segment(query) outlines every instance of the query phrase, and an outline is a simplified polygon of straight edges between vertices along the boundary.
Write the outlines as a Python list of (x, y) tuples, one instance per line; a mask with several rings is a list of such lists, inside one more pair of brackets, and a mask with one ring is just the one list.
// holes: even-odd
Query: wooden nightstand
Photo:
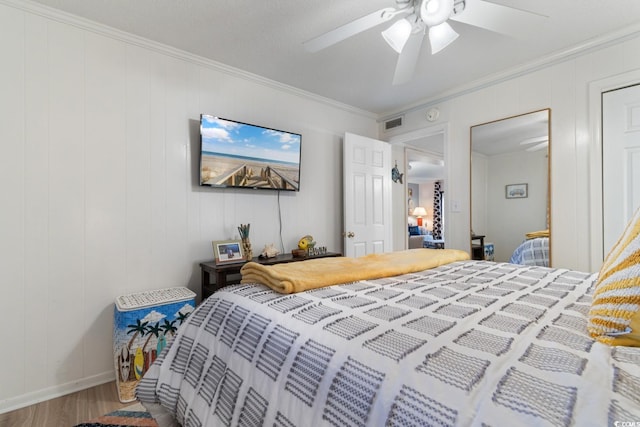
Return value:
[[(202, 300), (204, 300), (216, 291), (227, 285), (236, 284), (240, 282), (240, 270), (245, 263), (243, 262), (228, 264), (217, 265), (214, 261), (200, 263), (201, 271), (201, 282)], [(253, 257), (252, 261), (265, 265), (271, 265), (285, 263), (302, 261), (312, 259), (330, 257), (339, 257), (343, 254), (334, 252), (328, 252), (322, 255), (307, 257), (294, 257), (290, 254), (285, 254), (270, 258)], [(215, 283), (211, 283), (211, 275), (215, 276)]]
[[(484, 260), (484, 241), (485, 235), (471, 235), (471, 251), (472, 249), (471, 258), (473, 260)], [(474, 241), (479, 241), (479, 243), (474, 243)]]

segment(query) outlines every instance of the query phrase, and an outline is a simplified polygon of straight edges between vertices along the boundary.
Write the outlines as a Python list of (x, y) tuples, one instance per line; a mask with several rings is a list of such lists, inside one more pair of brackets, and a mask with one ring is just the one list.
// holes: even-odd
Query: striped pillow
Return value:
[(620, 238), (608, 254), (600, 271), (596, 284), (589, 316), (588, 330), (591, 336), (608, 345), (640, 346), (640, 207), (636, 212)]

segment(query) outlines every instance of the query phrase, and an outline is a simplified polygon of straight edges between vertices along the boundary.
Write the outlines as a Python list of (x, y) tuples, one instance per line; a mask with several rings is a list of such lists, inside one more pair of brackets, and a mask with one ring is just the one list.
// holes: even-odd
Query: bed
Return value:
[(549, 237), (539, 237), (525, 240), (514, 251), (509, 261), (510, 263), (524, 265), (540, 266), (549, 267)]
[(477, 261), (456, 261), (430, 269), (378, 279), (368, 279), (285, 295), (261, 284), (247, 283), (225, 287), (204, 301), (179, 329), (178, 334), (153, 364), (137, 388), (138, 398), (164, 426), (176, 422), (183, 426), (427, 426), (569, 426), (606, 425), (640, 420), (640, 348), (606, 345), (591, 338), (586, 329), (596, 275), (561, 269)]

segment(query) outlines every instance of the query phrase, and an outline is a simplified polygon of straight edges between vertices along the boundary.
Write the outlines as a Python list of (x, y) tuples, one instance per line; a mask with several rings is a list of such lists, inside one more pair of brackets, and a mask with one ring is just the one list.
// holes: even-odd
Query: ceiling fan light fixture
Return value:
[(387, 29), (381, 32), (383, 39), (397, 52), (401, 53), (411, 34), (412, 30), (412, 24), (406, 19), (402, 19), (397, 21)]
[(435, 54), (442, 50), (458, 38), (459, 34), (453, 30), (453, 28), (446, 22), (444, 22), (439, 25), (435, 26), (429, 28), (429, 39), (431, 47), (431, 53)]
[(428, 27), (438, 26), (448, 20), (453, 11), (454, 5), (454, 0), (422, 0), (420, 7), (420, 17)]

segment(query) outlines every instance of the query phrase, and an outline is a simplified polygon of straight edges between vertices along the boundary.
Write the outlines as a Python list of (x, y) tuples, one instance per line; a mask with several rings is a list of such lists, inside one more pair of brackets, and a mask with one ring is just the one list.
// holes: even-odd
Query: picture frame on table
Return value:
[(528, 184), (524, 183), (520, 184), (511, 184), (505, 186), (505, 195), (506, 199), (528, 198)]
[(224, 264), (228, 264), (242, 262), (246, 261), (242, 245), (241, 240), (226, 240), (222, 241), (212, 241), (215, 262), (217, 265)]

